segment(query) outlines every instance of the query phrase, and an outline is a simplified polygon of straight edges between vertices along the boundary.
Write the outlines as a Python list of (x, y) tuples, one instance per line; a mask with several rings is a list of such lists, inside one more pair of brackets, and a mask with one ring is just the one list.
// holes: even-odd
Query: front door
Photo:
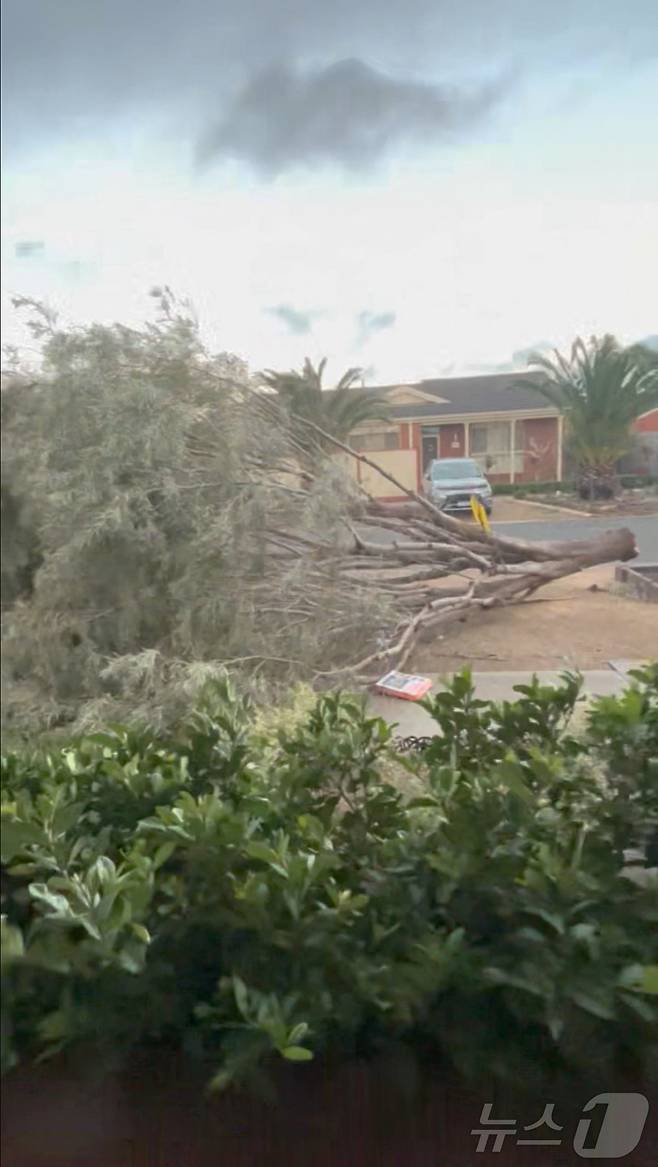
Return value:
[(439, 456), (442, 458), (459, 458), (464, 457), (465, 451), (465, 442), (464, 425), (461, 423), (441, 426), (439, 445)]

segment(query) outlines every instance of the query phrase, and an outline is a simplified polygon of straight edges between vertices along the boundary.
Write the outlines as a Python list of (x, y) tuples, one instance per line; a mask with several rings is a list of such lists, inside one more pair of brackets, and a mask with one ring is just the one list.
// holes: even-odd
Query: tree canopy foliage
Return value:
[(376, 599), (353, 589), (346, 609), (344, 594), (318, 601), (312, 563), (279, 560), (264, 531), (292, 525), (300, 534), (320, 528), (331, 537), (348, 539), (340, 520), (353, 487), (334, 460), (320, 460), (309, 492), (298, 489), (299, 450), (284, 411), (266, 399), (240, 360), (227, 354), (211, 355), (204, 349), (193, 314), (166, 289), (155, 290), (157, 318), (140, 331), (119, 325), (63, 329), (40, 305), (23, 301), (43, 349), (43, 367), (35, 376), (9, 370), (2, 392), (3, 641), (4, 714), (10, 725), (61, 724), (80, 716), (144, 714), (159, 719), (171, 701), (191, 700), (201, 684), (227, 660), (286, 678), (340, 661), (346, 645), (376, 635), (383, 619)]

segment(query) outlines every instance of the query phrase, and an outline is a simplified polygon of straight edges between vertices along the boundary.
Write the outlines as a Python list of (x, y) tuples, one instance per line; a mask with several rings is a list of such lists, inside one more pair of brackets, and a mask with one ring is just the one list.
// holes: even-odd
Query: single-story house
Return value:
[[(561, 481), (564, 474), (564, 421), (556, 409), (530, 388), (520, 386), (519, 381), (538, 375), (510, 373), (437, 379), (368, 389), (385, 397), (390, 404), (390, 421), (369, 423), (358, 427), (350, 437), (353, 449), (373, 455), (373, 459), (407, 488), (420, 490), (425, 469), (433, 459), (445, 457), (473, 457), (481, 466), (492, 483), (519, 483)], [(378, 498), (392, 500), (402, 497), (388, 481), (367, 465), (352, 462), (353, 472), (371, 494)], [(658, 431), (658, 409), (638, 420), (635, 429), (648, 433)]]
[[(557, 410), (531, 389), (518, 386), (522, 374), (504, 374), (428, 380), (417, 383), (388, 386), (370, 390), (385, 397), (390, 404), (390, 422), (371, 422), (357, 428), (349, 440), (353, 448), (373, 455), (373, 459), (407, 488), (420, 489), (424, 472), (430, 462), (437, 457), (474, 457), (494, 483), (512, 482), (558, 481), (563, 475), (563, 421)], [(355, 473), (369, 492), (380, 498), (399, 498), (391, 484), (366, 465), (357, 464)]]

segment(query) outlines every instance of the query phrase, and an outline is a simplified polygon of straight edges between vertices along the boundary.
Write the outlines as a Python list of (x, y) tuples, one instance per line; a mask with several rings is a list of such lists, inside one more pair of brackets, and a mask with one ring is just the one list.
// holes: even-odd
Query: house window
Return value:
[(483, 424), (471, 424), (469, 434), (469, 454), (475, 458), (485, 473), (498, 474), (510, 474), (514, 463), (514, 472), (523, 471), (523, 450), (511, 451), (511, 438), (512, 428), (510, 422), (495, 422)]
[(362, 452), (375, 451), (396, 450), (400, 449), (400, 436), (398, 430), (388, 430), (390, 431), (366, 432), (359, 434), (353, 435), (350, 440), (350, 444), (354, 450)]

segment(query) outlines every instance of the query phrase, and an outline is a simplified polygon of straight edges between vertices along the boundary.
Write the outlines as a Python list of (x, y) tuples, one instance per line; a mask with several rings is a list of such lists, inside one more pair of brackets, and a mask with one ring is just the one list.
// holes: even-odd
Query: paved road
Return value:
[[(635, 534), (639, 550), (639, 556), (635, 563), (658, 563), (658, 516), (648, 516), (620, 518), (612, 518), (554, 519), (551, 514), (546, 521), (493, 523), (494, 530), (502, 535), (532, 541), (575, 540), (592, 538), (603, 531), (618, 527), (630, 527)], [(392, 542), (395, 537), (390, 531), (367, 528), (363, 533), (370, 540), (385, 543)]]
[(638, 563), (658, 563), (658, 516), (642, 516), (640, 517), (612, 518), (555, 519), (551, 517), (544, 521), (501, 523), (494, 523), (494, 530), (500, 534), (532, 541), (547, 540), (586, 539), (595, 537), (598, 533), (618, 527), (629, 527), (635, 534), (639, 551)]

